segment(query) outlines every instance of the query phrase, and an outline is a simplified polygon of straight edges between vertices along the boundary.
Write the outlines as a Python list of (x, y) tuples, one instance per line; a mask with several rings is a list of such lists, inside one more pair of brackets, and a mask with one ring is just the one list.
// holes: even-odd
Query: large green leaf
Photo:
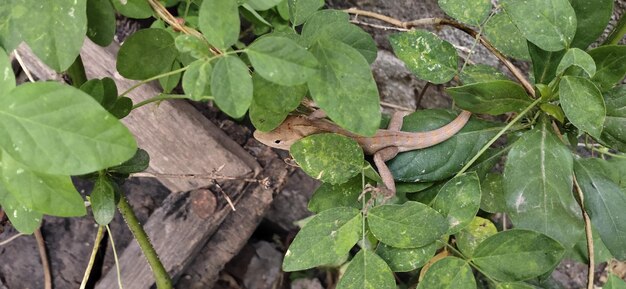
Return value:
[(556, 51), (568, 48), (576, 32), (576, 15), (574, 10), (568, 0), (529, 0), (525, 1), (511, 0), (503, 0), (500, 4), (518, 28), (525, 38), (547, 51)]
[(302, 24), (312, 15), (319, 9), (324, 5), (324, 0), (288, 0), (288, 5), (290, 17), (290, 20), (293, 24), (295, 26)]
[(82, 46), (87, 28), (86, 0), (66, 1), (45, 1), (9, 0), (0, 5), (0, 17), (4, 18), (0, 22), (0, 36), (5, 49), (13, 50), (22, 40), (26, 42), (37, 56), (46, 64), (57, 71), (64, 71), (72, 64), (78, 55)]
[(107, 112), (90, 96), (79, 90), (72, 87), (51, 82), (26, 83), (14, 89), (8, 94), (0, 95), (0, 146), (13, 158), (36, 171), (52, 174), (73, 175), (84, 174), (119, 164), (133, 156), (137, 148), (135, 140), (126, 127), (117, 119)]
[(358, 209), (350, 208), (334, 208), (320, 213), (309, 220), (296, 236), (285, 255), (282, 268), (286, 272), (302, 270), (324, 265), (337, 265), (346, 258), (350, 250), (357, 242), (361, 238), (362, 230), (362, 216)]
[(417, 287), (417, 289), (444, 289), (453, 288), (476, 289), (476, 283), (471, 268), (466, 261), (455, 257), (447, 257), (436, 262), (430, 267)]
[(11, 62), (9, 60), (8, 56), (4, 50), (0, 46), (0, 96), (5, 95), (16, 86), (16, 82), (14, 73), (11, 66)]
[(368, 212), (367, 219), (371, 232), (380, 241), (388, 245), (399, 248), (415, 248), (425, 246), (439, 239), (446, 231), (447, 227), (447, 223), (444, 217), (436, 211), (425, 205), (417, 202), (408, 201), (401, 205), (383, 205), (373, 208)]
[(119, 73), (126, 78), (140, 80), (146, 79), (169, 71), (178, 53), (175, 44), (174, 39), (170, 33), (163, 29), (155, 28), (148, 28), (136, 32), (127, 38), (121, 47), (118, 53), (116, 67)]
[[(444, 142), (433, 147), (401, 153), (389, 162), (388, 165), (395, 179), (406, 182), (426, 182), (442, 180), (454, 175), (468, 161), (501, 129), (497, 124), (472, 118), (459, 133)], [(436, 129), (450, 122), (455, 118), (457, 113), (443, 110), (421, 110), (404, 118), (402, 131), (411, 131), (418, 132)]]
[(112, 221), (115, 214), (116, 206), (115, 197), (115, 193), (113, 185), (106, 175), (100, 175), (94, 184), (93, 190), (90, 195), (90, 202), (94, 217), (97, 223), (102, 226), (106, 226)]
[(362, 176), (358, 175), (343, 184), (338, 184), (322, 183), (313, 194), (308, 204), (308, 208), (311, 212), (318, 213), (325, 210), (338, 207), (351, 207), (361, 209), (364, 205), (358, 200), (363, 190), (363, 180)]
[(477, 113), (481, 113), (495, 115), (502, 114), (508, 112), (519, 112), (531, 104), (531, 100), (526, 93), (523, 87), (514, 82), (507, 80), (497, 80), (493, 81), (476, 83), (460, 86), (447, 88), (446, 90), (453, 98), (456, 104), (461, 108)]
[(556, 76), (556, 70), (561, 60), (565, 53), (565, 50), (555, 51), (548, 51), (544, 50), (530, 42), (528, 42), (528, 49), (533, 65), (534, 83), (549, 84)]
[(335, 123), (348, 130), (361, 135), (368, 136), (374, 135), (380, 123), (379, 97), (377, 87), (367, 62), (357, 50), (339, 41), (325, 38), (317, 40), (310, 49), (320, 63), (320, 69), (309, 78), (308, 85), (311, 95), (316, 102), (328, 115)]
[(577, 48), (569, 48), (565, 54), (562, 58), (556, 70), (557, 75), (562, 73), (571, 66), (577, 66), (581, 68), (586, 72), (589, 77), (593, 77), (596, 71), (596, 66), (594, 61), (592, 57), (588, 54), (582, 50)]
[(291, 145), (290, 152), (294, 159), (301, 167), (309, 175), (324, 182), (335, 184), (345, 183), (361, 171), (363, 162), (363, 151), (356, 141), (347, 137), (338, 134), (330, 133), (312, 135), (304, 138)]
[(572, 184), (573, 162), (571, 153), (551, 131), (551, 126), (544, 120), (534, 129), (525, 133), (513, 146), (509, 152), (504, 171), (504, 190), (507, 207), (507, 212), (516, 228), (531, 229), (549, 236), (557, 240), (566, 248), (571, 248), (582, 234), (583, 230), (580, 209), (572, 194)]
[(475, 172), (470, 172), (451, 179), (441, 189), (432, 203), (432, 207), (446, 218), (448, 225), (447, 234), (453, 234), (458, 232), (469, 224), (475, 216), (478, 211), (480, 206), (481, 194), (480, 182), (478, 176)]
[(210, 57), (210, 52), (209, 47), (206, 42), (199, 38), (195, 36), (184, 34), (180, 34), (175, 39), (175, 45), (180, 53), (189, 53), (190, 56), (196, 59), (206, 58)]
[(110, 1), (96, 0), (87, 0), (87, 23), (88, 27), (87, 32), (87, 36), (95, 43), (101, 46), (106, 46), (111, 43), (115, 35), (116, 25), (115, 12)]
[(588, 133), (592, 136), (597, 138), (601, 135), (606, 114), (605, 104), (601, 92), (589, 79), (580, 77), (566, 76), (561, 79), (559, 86), (559, 97), (563, 111), (569, 120), (579, 129)]
[(304, 84), (313, 73), (317, 71), (318, 62), (314, 56), (303, 47), (299, 46), (296, 42), (284, 37), (268, 36), (260, 39), (252, 43), (246, 51), (255, 70), (259, 75), (268, 80), (275, 83), (286, 86), (290, 86)]
[(626, 225), (624, 221), (626, 214), (624, 207), (626, 207), (626, 195), (615, 182), (611, 181), (604, 171), (603, 166), (607, 165), (606, 161), (599, 159), (581, 159), (574, 162), (574, 170), (579, 184), (584, 194), (584, 201), (585, 209), (589, 215), (593, 225), (597, 230), (603, 242), (609, 250), (617, 259), (626, 260)]
[(303, 85), (293, 86), (282, 86), (266, 80), (255, 73), (252, 78), (253, 80), (253, 100), (250, 107), (249, 114), (251, 120), (256, 129), (263, 131), (270, 131), (279, 126), (285, 119), (290, 112), (297, 108), (307, 91), (307, 87)]
[(510, 79), (493, 66), (482, 64), (477, 64), (475, 65), (466, 65), (459, 75), (462, 84), (466, 85), (469, 84), (484, 82), (490, 82), (496, 80), (508, 80)]
[(397, 248), (389, 246), (383, 243), (379, 244), (376, 249), (376, 253), (387, 263), (393, 272), (409, 272), (424, 266), (433, 256), (437, 248), (437, 242), (432, 243), (423, 247), (413, 248)]
[(500, 51), (506, 55), (523, 60), (529, 60), (530, 56), (528, 52), (528, 48), (526, 39), (512, 21), (508, 14), (504, 12), (502, 12), (492, 15), (484, 25), (483, 31), (487, 39)]
[(182, 88), (187, 96), (194, 100), (200, 100), (205, 99), (211, 96), (211, 77), (213, 72), (213, 68), (209, 62), (205, 60), (197, 60), (189, 65), (182, 78)]
[(232, 117), (237, 118), (242, 117), (248, 109), (252, 101), (253, 95), (253, 85), (251, 76), (245, 63), (239, 58), (235, 56), (223, 56), (217, 62), (213, 70), (211, 80), (211, 91), (214, 98), (215, 102), (222, 111)]
[(574, 39), (572, 40), (571, 47), (576, 47), (581, 49), (585, 49), (599, 37), (605, 29), (611, 17), (613, 9), (614, 0), (597, 0), (593, 1), (581, 0), (569, 0), (569, 1), (576, 13), (577, 25), (576, 33)]
[(428, 31), (419, 29), (390, 35), (389, 38), (395, 54), (405, 63), (408, 69), (421, 79), (437, 84), (448, 82), (457, 74), (458, 56), (456, 50), (453, 45), (446, 41), (441, 39), (436, 35)]
[(152, 9), (147, 1), (141, 0), (111, 0), (116, 10), (122, 15), (130, 18), (143, 19), (151, 17), (153, 14)]
[(198, 26), (209, 43), (220, 49), (226, 49), (238, 41), (240, 30), (240, 21), (238, 8), (238, 4), (236, 0), (204, 0), (200, 6), (198, 21)]
[(497, 234), (497, 229), (493, 223), (489, 219), (485, 219), (477, 216), (473, 218), (473, 219), (469, 225), (455, 235), (457, 246), (462, 253), (467, 257), (471, 257), (476, 249), (484, 240), (493, 235)]
[(301, 34), (304, 40), (312, 42), (319, 33), (327, 26), (335, 27), (340, 25), (349, 23), (349, 15), (343, 11), (330, 9), (324, 9), (316, 12), (308, 19), (302, 28)]
[(76, 190), (69, 176), (51, 175), (34, 171), (14, 160), (6, 152), (2, 152), (1, 158), (2, 180), (1, 180), (4, 187), (19, 203), (24, 205), (28, 208), (41, 213), (50, 215), (67, 217), (85, 215), (86, 211), (82, 197)]
[(396, 287), (394, 276), (388, 265), (378, 256), (375, 253), (368, 250), (362, 250), (352, 259), (345, 272), (339, 281), (336, 288), (341, 289), (395, 289)]
[(607, 46), (602, 46), (588, 51), (589, 55), (594, 59), (597, 69), (596, 73), (592, 79), (601, 90), (604, 91), (608, 90), (616, 84), (621, 82), (626, 74), (626, 46), (622, 45), (611, 45)]
[(626, 126), (626, 86), (622, 85), (615, 88), (605, 93), (604, 96), (606, 107), (606, 116), (601, 138), (602, 142), (615, 149), (626, 152), (626, 130), (624, 129)]
[(561, 260), (566, 250), (555, 240), (543, 234), (528, 230), (514, 229), (500, 232), (488, 238), (478, 245), (471, 260), (475, 264), (481, 268), (481, 272), (497, 280), (506, 281), (521, 281), (542, 275), (553, 268)]
[(438, 3), (441, 9), (445, 11), (451, 17), (465, 23), (478, 26), (488, 17), (492, 7), (492, 4), (490, 0), (473, 0), (469, 1), (465, 0), (439, 0)]
[(39, 212), (35, 211), (21, 203), (12, 195), (8, 191), (4, 186), (2, 182), (0, 182), (0, 205), (10, 220), (13, 227), (23, 234), (32, 234), (40, 226), (43, 215)]

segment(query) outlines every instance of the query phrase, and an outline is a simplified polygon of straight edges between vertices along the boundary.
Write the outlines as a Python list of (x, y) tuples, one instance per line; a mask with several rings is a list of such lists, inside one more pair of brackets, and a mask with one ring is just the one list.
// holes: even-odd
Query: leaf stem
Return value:
[(575, 176), (573, 176), (574, 185), (578, 195), (579, 200), (579, 204), (582, 212), (585, 226), (585, 233), (587, 241), (588, 259), (589, 259), (588, 270), (588, 274), (587, 289), (594, 289), (594, 281), (595, 259), (594, 248), (592, 231), (591, 226), (591, 222), (588, 214), (585, 209), (584, 204), (584, 196)]
[(101, 242), (103, 238), (104, 234), (103, 226), (98, 226), (98, 229), (93, 248), (90, 257), (87, 267), (83, 276), (83, 278), (80, 286), (79, 289), (84, 289), (87, 284), (91, 271), (93, 267), (96, 256)]
[(537, 99), (522, 111), (497, 134), (486, 144), (482, 148), (455, 176), (455, 177), (459, 176), (465, 172), (495, 141), (507, 131), (516, 123), (527, 113), (539, 103), (542, 99)]
[(185, 99), (189, 97), (185, 95), (167, 94), (163, 94), (163, 93), (153, 97), (145, 100), (133, 105), (132, 110), (136, 109), (143, 106), (154, 102), (173, 99)]
[(118, 209), (126, 222), (128, 227), (139, 245), (151, 268), (154, 275), (156, 284), (158, 289), (171, 289), (173, 288), (170, 276), (159, 259), (157, 254), (149, 240), (149, 238), (139, 222), (126, 197), (122, 193), (118, 205)]
[(132, 86), (121, 94), (120, 97), (126, 96), (129, 93), (140, 86), (155, 80), (172, 75), (186, 71), (189, 67), (190, 66), (185, 66), (185, 67), (164, 73), (141, 81)]
[(620, 17), (620, 19), (605, 41), (604, 41), (603, 45), (616, 45), (623, 38), (626, 33), (626, 14), (625, 14)]

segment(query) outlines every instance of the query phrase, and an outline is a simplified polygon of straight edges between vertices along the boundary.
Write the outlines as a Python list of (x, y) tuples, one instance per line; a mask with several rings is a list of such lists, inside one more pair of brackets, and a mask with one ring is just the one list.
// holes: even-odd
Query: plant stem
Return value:
[(39, 252), (43, 270), (44, 276), (44, 289), (52, 289), (52, 280), (50, 267), (49, 262), (47, 255), (47, 251), (45, 246), (45, 242), (40, 228), (38, 228), (34, 233), (36, 240)]
[(156, 96), (145, 100), (133, 105), (132, 110), (136, 109), (145, 105), (155, 102), (164, 100), (177, 99), (184, 99), (189, 98), (185, 95), (165, 94), (160, 94)]
[(151, 268), (154, 275), (156, 284), (158, 289), (169, 289), (173, 288), (170, 276), (159, 259), (157, 254), (149, 240), (149, 238), (138, 220), (125, 196), (121, 195), (118, 205), (118, 209), (126, 222), (128, 227), (139, 245)]
[(623, 38), (626, 33), (626, 19), (625, 14), (620, 17), (620, 19), (605, 41), (604, 41), (603, 45), (616, 45)]
[(495, 141), (507, 131), (516, 123), (527, 113), (539, 103), (542, 99), (537, 99), (521, 112), (499, 132), (489, 142), (483, 146), (479, 152), (456, 174), (455, 177), (459, 176), (465, 172)]
[(79, 289), (84, 289), (88, 281), (94, 262), (101, 242), (103, 238), (104, 234), (103, 226), (99, 226), (98, 229), (96, 237), (89, 261), (89, 262), (86, 269), (80, 286)]
[(587, 241), (587, 246), (589, 262), (588, 267), (588, 274), (587, 289), (594, 289), (594, 282), (595, 258), (594, 249), (593, 238), (590, 219), (584, 207), (584, 196), (575, 176), (573, 176), (574, 185), (577, 192), (580, 203), (581, 211), (582, 209), (583, 218), (585, 226), (585, 233)]
[(172, 75), (182, 72), (186, 71), (189, 67), (190, 66), (185, 66), (185, 67), (165, 73), (146, 79), (139, 82), (132, 86), (121, 94), (120, 97), (125, 96), (133, 90), (139, 87), (140, 86), (152, 81), (155, 80)]

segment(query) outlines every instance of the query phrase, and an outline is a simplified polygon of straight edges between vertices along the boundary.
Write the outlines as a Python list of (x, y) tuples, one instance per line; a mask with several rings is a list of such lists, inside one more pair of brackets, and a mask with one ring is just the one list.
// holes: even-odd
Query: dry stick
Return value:
[(584, 204), (584, 196), (575, 176), (573, 176), (574, 185), (579, 197), (580, 205), (583, 214), (583, 218), (585, 226), (585, 231), (587, 242), (587, 246), (589, 262), (588, 267), (588, 274), (587, 289), (594, 289), (594, 278), (595, 262), (593, 238), (591, 226), (591, 222), (588, 214), (585, 209)]
[(501, 61), (518, 80), (522, 85), (528, 94), (534, 98), (536, 97), (534, 89), (531, 83), (527, 80), (522, 72), (515, 66), (489, 42), (480, 34), (469, 27), (461, 23), (452, 20), (441, 18), (427, 18), (410, 21), (402, 21), (388, 16), (373, 12), (353, 8), (343, 10), (349, 14), (360, 15), (380, 20), (401, 28), (409, 29), (420, 26), (431, 25), (446, 25), (460, 30), (473, 37), (478, 39), (483, 46), (485, 47)]
[(0, 242), (0, 246), (4, 246), (8, 244), (13, 241), (19, 237), (23, 236), (26, 234), (18, 233), (10, 237), (6, 240)]
[(38, 249), (42, 264), (44, 276), (44, 289), (52, 289), (52, 281), (49, 262), (48, 259), (44, 240), (42, 235), (40, 229), (36, 229), (34, 233), (37, 243)]
[(86, 269), (80, 286), (79, 289), (85, 289), (85, 285), (86, 286), (95, 261), (96, 256), (101, 242), (103, 238), (103, 226), (99, 226), (94, 244), (89, 261), (89, 262)]
[(132, 173), (129, 177), (134, 177), (165, 178), (188, 179), (198, 179), (221, 180), (227, 180), (240, 181), (252, 183), (258, 183), (264, 186), (269, 186), (269, 179), (267, 178), (260, 179), (240, 177), (233, 177), (214, 174), (165, 174), (146, 172)]

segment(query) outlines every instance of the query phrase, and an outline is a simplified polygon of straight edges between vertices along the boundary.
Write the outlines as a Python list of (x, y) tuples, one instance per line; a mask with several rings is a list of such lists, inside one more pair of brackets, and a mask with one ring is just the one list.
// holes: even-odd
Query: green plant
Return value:
[[(149, 156), (137, 146), (129, 131), (118, 121), (142, 105), (173, 98), (211, 100), (228, 115), (239, 119), (247, 113), (256, 128), (265, 132), (275, 128), (307, 98), (311, 98), (337, 124), (354, 133), (372, 136), (380, 125), (379, 96), (369, 66), (376, 57), (377, 48), (370, 35), (349, 21), (349, 13), (376, 18), (400, 28), (447, 25), (468, 33), (500, 59), (514, 77), (514, 81), (486, 65), (459, 65), (455, 47), (430, 32), (417, 29), (390, 36), (395, 53), (417, 77), (435, 83), (447, 83), (456, 76), (462, 85), (446, 89), (459, 107), (480, 114), (516, 114), (507, 125), (474, 118), (457, 136), (435, 147), (403, 153), (388, 163), (399, 185), (396, 202), (365, 208), (366, 200), (357, 200), (367, 183), (375, 184), (380, 178), (364, 161), (360, 147), (351, 138), (335, 135), (313, 135), (295, 144), (291, 152), (305, 171), (325, 182), (308, 205), (317, 214), (304, 227), (288, 250), (283, 267), (287, 271), (346, 263), (354, 246), (359, 245), (337, 287), (342, 288), (395, 288), (393, 272), (413, 271), (423, 266), (440, 248), (449, 255), (427, 270), (418, 288), (475, 287), (472, 267), (485, 276), (496, 288), (533, 288), (524, 281), (545, 276), (566, 256), (588, 257), (578, 248), (586, 243), (590, 253), (606, 253), (597, 260), (626, 259), (624, 225), (626, 199), (624, 178), (626, 137), (624, 130), (626, 89), (619, 85), (626, 74), (626, 47), (615, 44), (625, 35), (624, 16), (601, 47), (587, 49), (605, 28), (612, 11), (612, 0), (603, 0), (593, 4), (581, 0), (525, 1), (503, 0), (495, 11), (490, 0), (457, 1), (439, 0), (441, 8), (458, 21), (434, 18), (404, 22), (371, 12), (356, 10), (321, 10), (324, 0), (208, 0), (200, 1), (114, 0), (42, 1), (11, 0), (0, 8), (0, 72), (0, 137), (1, 161), (0, 204), (18, 230), (30, 234), (38, 227), (43, 214), (66, 217), (86, 215), (83, 200), (70, 182), (72, 174), (94, 179), (95, 187), (89, 198), (97, 223), (109, 224), (117, 206), (130, 223), (156, 272), (158, 288), (170, 288), (171, 283), (135, 219), (118, 184), (130, 174), (147, 168)], [(121, 95), (110, 78), (86, 79), (78, 53), (86, 35), (98, 45), (109, 45), (115, 32), (115, 12), (131, 18), (156, 18), (151, 27), (132, 34), (123, 44), (117, 58), (117, 71), (124, 77), (142, 81)], [(17, 86), (5, 51), (12, 51), (24, 40), (47, 65), (70, 76), (73, 86), (37, 81)], [(450, 110), (426, 110), (406, 116), (403, 130), (420, 131), (440, 126), (454, 118)], [(132, 89), (157, 79), (165, 92), (137, 105), (125, 96)], [(517, 229), (498, 232), (489, 220), (475, 216), (480, 212), (506, 212)], [(504, 55), (533, 62), (533, 85)], [(583, 146), (604, 158), (580, 158), (576, 149), (582, 136)], [(507, 154), (504, 175), (491, 172), (491, 168)], [(307, 167), (307, 158), (343, 166)], [(509, 146), (489, 148), (501, 136), (506, 134)], [(239, 31), (243, 21), (250, 30)]]

